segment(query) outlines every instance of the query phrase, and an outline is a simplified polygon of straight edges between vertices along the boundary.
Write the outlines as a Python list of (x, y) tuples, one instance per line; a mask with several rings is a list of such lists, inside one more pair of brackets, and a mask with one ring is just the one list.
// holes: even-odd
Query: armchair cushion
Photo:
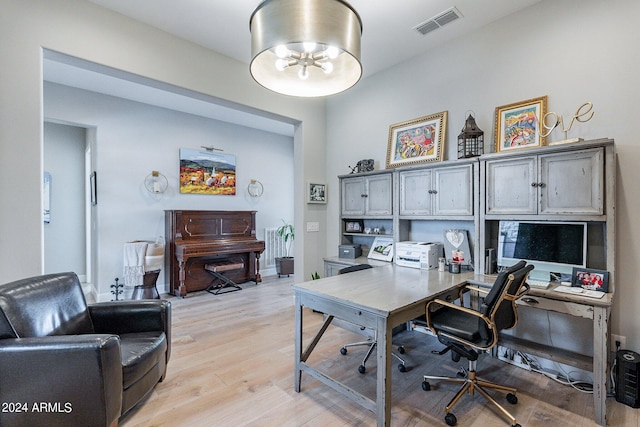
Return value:
[(121, 346), (121, 360), (123, 372), (123, 387), (126, 389), (139, 380), (156, 365), (159, 363), (166, 363), (166, 359), (167, 343), (165, 334), (161, 332), (141, 332), (141, 333), (120, 334)]

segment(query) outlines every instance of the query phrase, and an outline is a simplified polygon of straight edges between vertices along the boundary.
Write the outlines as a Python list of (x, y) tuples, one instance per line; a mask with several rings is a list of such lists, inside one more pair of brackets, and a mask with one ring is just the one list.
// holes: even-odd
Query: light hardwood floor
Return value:
[[(151, 394), (119, 421), (122, 427), (153, 426), (276, 426), (280, 427), (375, 426), (375, 415), (303, 373), (301, 394), (293, 392), (294, 344), (294, 319), (292, 278), (265, 277), (260, 285), (245, 283), (242, 291), (218, 295), (202, 292), (192, 293), (183, 299), (166, 296), (172, 303), (173, 323), (172, 352), (165, 381), (157, 385)], [(438, 375), (454, 375), (465, 360), (455, 365), (448, 354), (443, 356), (432, 355), (430, 350), (443, 348), (436, 339), (417, 332), (407, 331), (394, 336), (394, 343), (406, 346), (407, 372), (401, 373), (394, 369), (392, 383), (392, 426), (444, 426), (444, 408), (457, 389), (457, 385), (449, 383), (432, 383), (432, 391), (426, 392), (421, 389), (422, 375), (428, 373)], [(523, 426), (593, 426), (593, 397), (559, 384), (542, 375), (520, 369), (483, 355), (478, 362), (478, 376), (517, 387), (519, 400), (517, 405), (504, 404)], [(342, 344), (359, 340), (359, 335), (331, 326), (309, 360), (353, 387), (364, 391), (373, 398), (375, 391), (375, 360), (369, 361), (367, 374), (358, 373), (357, 368), (365, 351), (364, 347), (354, 348), (344, 357), (338, 352)], [(507, 426), (505, 419), (487, 405), (482, 396), (464, 396), (454, 409), (459, 426)], [(608, 397), (608, 424), (612, 426), (640, 426), (639, 412)], [(322, 321), (321, 314), (305, 311), (305, 336), (308, 340), (316, 332)], [(504, 395), (497, 393), (498, 402), (505, 402)]]

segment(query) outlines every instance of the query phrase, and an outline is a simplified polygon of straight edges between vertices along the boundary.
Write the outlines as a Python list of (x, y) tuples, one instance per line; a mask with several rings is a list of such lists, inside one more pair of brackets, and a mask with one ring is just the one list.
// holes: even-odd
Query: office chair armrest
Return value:
[(489, 293), (490, 289), (488, 288), (483, 288), (473, 285), (465, 285), (464, 288), (468, 291), (476, 291), (485, 295)]
[(429, 321), (429, 317), (430, 311), (429, 309), (432, 304), (436, 304), (454, 309), (465, 312), (465, 313), (470, 314), (477, 317), (486, 318), (486, 316), (479, 312), (475, 310), (465, 307), (454, 304), (453, 303), (438, 299), (436, 299), (427, 303), (427, 321)]

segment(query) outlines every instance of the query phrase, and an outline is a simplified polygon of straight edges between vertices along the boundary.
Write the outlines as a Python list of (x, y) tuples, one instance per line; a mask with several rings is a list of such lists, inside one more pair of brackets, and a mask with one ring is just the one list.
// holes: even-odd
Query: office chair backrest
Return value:
[(367, 264), (356, 264), (358, 265), (354, 265), (340, 269), (337, 274), (344, 274), (362, 270), (366, 269), (373, 268), (371, 265)]
[(483, 307), (486, 306), (486, 308), (482, 310), (483, 314), (488, 314), (488, 310), (490, 310), (493, 306), (502, 292), (504, 287), (508, 280), (509, 275), (526, 266), (526, 261), (520, 261), (512, 266), (506, 268), (506, 269), (499, 273), (490, 291), (484, 299)]
[[(525, 260), (520, 262), (511, 267), (499, 274), (491, 290), (484, 300), (481, 306), (481, 312), (488, 317), (493, 320), (497, 332), (506, 329), (513, 328), (517, 322), (517, 311), (515, 303), (521, 288), (525, 281), (529, 273), (535, 266), (526, 264)], [(485, 326), (480, 328), (481, 337), (487, 341), (493, 340), (491, 331), (486, 328), (486, 326), (483, 321), (481, 324)]]

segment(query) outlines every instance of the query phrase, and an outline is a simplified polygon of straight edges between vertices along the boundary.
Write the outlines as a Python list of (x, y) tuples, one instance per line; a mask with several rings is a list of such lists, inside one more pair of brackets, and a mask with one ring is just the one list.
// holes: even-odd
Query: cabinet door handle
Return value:
[(534, 182), (532, 183), (531, 184), (532, 187), (536, 187), (540, 184)]
[(546, 184), (541, 182), (539, 184), (538, 182), (538, 187), (542, 188), (546, 186)]
[(439, 192), (436, 190), (432, 190), (432, 194), (436, 194)]
[(367, 194), (361, 194), (361, 197), (368, 197)]

